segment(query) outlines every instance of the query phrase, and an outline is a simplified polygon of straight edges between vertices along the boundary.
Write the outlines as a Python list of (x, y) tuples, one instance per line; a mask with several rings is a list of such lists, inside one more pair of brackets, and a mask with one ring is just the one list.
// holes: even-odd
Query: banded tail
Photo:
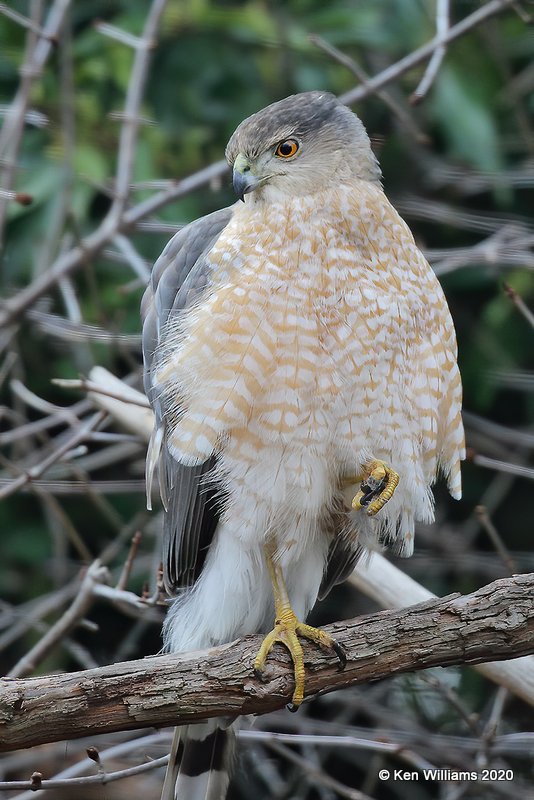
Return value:
[(226, 720), (214, 719), (198, 725), (175, 728), (169, 762), (162, 791), (161, 800), (225, 800), (229, 783), (229, 773), (235, 746), (235, 733), (233, 724), (229, 726)]

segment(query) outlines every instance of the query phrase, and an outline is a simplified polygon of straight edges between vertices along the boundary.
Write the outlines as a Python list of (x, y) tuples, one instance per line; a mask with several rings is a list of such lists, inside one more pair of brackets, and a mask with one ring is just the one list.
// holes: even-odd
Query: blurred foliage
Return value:
[[(355, 77), (309, 41), (316, 33), (357, 61), (371, 76), (434, 36), (434, 3), (423, 0), (272, 0), (168, 0), (141, 112), (143, 117), (135, 158), (133, 202), (153, 194), (143, 182), (184, 177), (223, 157), (225, 143), (239, 120), (289, 93), (321, 88), (340, 94), (354, 87)], [(518, 15), (508, 11), (450, 45), (436, 81), (423, 103), (411, 109), (406, 102), (424, 73), (424, 63), (386, 87), (429, 139), (423, 146), (380, 99), (372, 95), (355, 109), (364, 121), (381, 160), (386, 191), (400, 207), (406, 198), (418, 198), (422, 207), (438, 202), (490, 225), (457, 223), (435, 214), (405, 214), (419, 243), (430, 252), (472, 247), (503, 227), (523, 222), (533, 235), (528, 217), (534, 206), (534, 38)], [(30, 107), (47, 118), (44, 126), (27, 125), (22, 139), (16, 187), (35, 198), (31, 206), (10, 205), (1, 276), (3, 297), (13, 294), (50, 265), (56, 257), (96, 228), (110, 206), (123, 106), (134, 55), (130, 48), (95, 29), (97, 18), (139, 36), (149, 5), (145, 0), (95, 0), (90, 3), (73, 3), (68, 23), (41, 77), (33, 82)], [(456, 321), (466, 409), (522, 431), (533, 425), (532, 382), (510, 387), (497, 374), (533, 370), (533, 331), (502, 290), (505, 279), (534, 307), (533, 264), (497, 259), (468, 260), (440, 276)], [(0, 581), (5, 601), (23, 603), (75, 575), (82, 560), (39, 496), (18, 495), (0, 504)], [(49, 382), (53, 377), (74, 377), (100, 363), (119, 375), (130, 373), (141, 357), (115, 344), (68, 342), (43, 333), (29, 320), (23, 320), (4, 351), (17, 354), (10, 373), (48, 401), (67, 406), (74, 398)], [(438, 490), (438, 520), (451, 540), (465, 532), (477, 552), (493, 551), (485, 533), (472, 522), (474, 506), (491, 501), (493, 491), (503, 491), (503, 502), (496, 502), (492, 518), (510, 550), (531, 550), (530, 483), (513, 479), (505, 492), (496, 474), (469, 464), (465, 470), (465, 500), (456, 505)], [(133, 283), (129, 265), (112, 257), (106, 249), (72, 278), (84, 321), (117, 333), (138, 333), (141, 285)], [(140, 493), (105, 496), (99, 505), (84, 498), (58, 498), (58, 502), (94, 556), (145, 506)], [(439, 536), (423, 532), (419, 541), (423, 557), (401, 566), (437, 592), (472, 588), (492, 578), (471, 567), (438, 571), (427, 565), (440, 555)], [(0, 15), (0, 106), (5, 107), (16, 95), (27, 32), (12, 20)], [(157, 219), (177, 226), (234, 201), (227, 179), (168, 204), (158, 212)], [(116, 643), (128, 637), (123, 617), (100, 607), (94, 612), (103, 632), (95, 658), (103, 663)], [(139, 230), (130, 239), (149, 265), (156, 258), (170, 235)], [(8, 380), (3, 381), (1, 401), (20, 415), (3, 419), (1, 431), (41, 415), (14, 398)], [(132, 577), (132, 588), (139, 590), (153, 567), (150, 527), (140, 568)], [(343, 589), (325, 605), (329, 618), (356, 612)], [(102, 478), (142, 477), (141, 457), (124, 466), (96, 474)], [(485, 708), (483, 682), (470, 675), (470, 701), (477, 712)], [(57, 290), (37, 307), (65, 316), (64, 299)], [(157, 630), (143, 636), (129, 656), (158, 649)], [(451, 3), (454, 22), (479, 7), (479, 3), (460, 0)], [(58, 653), (40, 669), (72, 667), (67, 654)], [(10, 665), (35, 638), (32, 633), (8, 654)], [(508, 446), (510, 460), (526, 463), (527, 449)], [(13, 462), (27, 455), (16, 442), (4, 453)], [(20, 13), (30, 14), (32, 2), (24, 0), (13, 4)], [(111, 565), (118, 568), (125, 555), (127, 539)], [(502, 447), (486, 453), (503, 458)]]

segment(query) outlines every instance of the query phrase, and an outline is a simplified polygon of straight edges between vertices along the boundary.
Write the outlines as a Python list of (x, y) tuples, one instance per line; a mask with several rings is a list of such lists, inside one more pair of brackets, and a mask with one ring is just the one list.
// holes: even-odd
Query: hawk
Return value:
[[(405, 557), (413, 551), (414, 520), (433, 520), (432, 485), (440, 471), (446, 477), (452, 496), (461, 497), (460, 461), (464, 456), (460, 379), (454, 328), (442, 289), (409, 230), (383, 193), (380, 169), (361, 120), (331, 94), (317, 91), (289, 96), (242, 121), (225, 149), (238, 199), (235, 204), (190, 223), (173, 237), (156, 263), (142, 306), (146, 391), (155, 413), (155, 427), (147, 459), (148, 496), (156, 465), (164, 508), (164, 584), (174, 599), (164, 623), (164, 648), (174, 652), (205, 648), (261, 631), (267, 634), (254, 665), (261, 672), (273, 643), (282, 642), (292, 654), (295, 675), (294, 708), (304, 699), (303, 638), (344, 653), (328, 635), (303, 623), (314, 602), (350, 574), (362, 550), (388, 544)], [(225, 797), (230, 736), (223, 720), (188, 728), (175, 742), (163, 793), (165, 800)]]

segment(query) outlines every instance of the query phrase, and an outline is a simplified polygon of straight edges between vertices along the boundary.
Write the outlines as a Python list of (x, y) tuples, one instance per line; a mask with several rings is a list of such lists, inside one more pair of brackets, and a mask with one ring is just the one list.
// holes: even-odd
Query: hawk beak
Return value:
[(236, 194), (239, 199), (244, 202), (244, 195), (251, 192), (259, 186), (261, 181), (251, 173), (251, 165), (248, 159), (240, 153), (235, 160), (233, 167), (233, 187)]

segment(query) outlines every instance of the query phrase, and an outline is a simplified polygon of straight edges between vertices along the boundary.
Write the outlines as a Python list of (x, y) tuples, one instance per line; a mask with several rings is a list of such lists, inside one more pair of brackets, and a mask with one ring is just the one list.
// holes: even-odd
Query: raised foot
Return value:
[(364, 476), (359, 491), (354, 498), (352, 502), (352, 507), (355, 511), (361, 508), (365, 508), (368, 516), (373, 516), (379, 512), (383, 507), (392, 497), (399, 482), (399, 475), (381, 460), (373, 460), (369, 466), (366, 476)]
[(294, 664), (295, 687), (291, 704), (287, 707), (292, 711), (296, 711), (304, 699), (305, 676), (304, 657), (302, 645), (298, 637), (307, 639), (317, 644), (326, 650), (333, 650), (338, 657), (341, 671), (346, 666), (346, 654), (344, 649), (333, 637), (321, 630), (300, 622), (292, 610), (288, 608), (275, 621), (275, 626), (263, 641), (254, 663), (254, 670), (258, 677), (262, 676), (267, 657), (275, 643), (281, 643), (289, 650)]

